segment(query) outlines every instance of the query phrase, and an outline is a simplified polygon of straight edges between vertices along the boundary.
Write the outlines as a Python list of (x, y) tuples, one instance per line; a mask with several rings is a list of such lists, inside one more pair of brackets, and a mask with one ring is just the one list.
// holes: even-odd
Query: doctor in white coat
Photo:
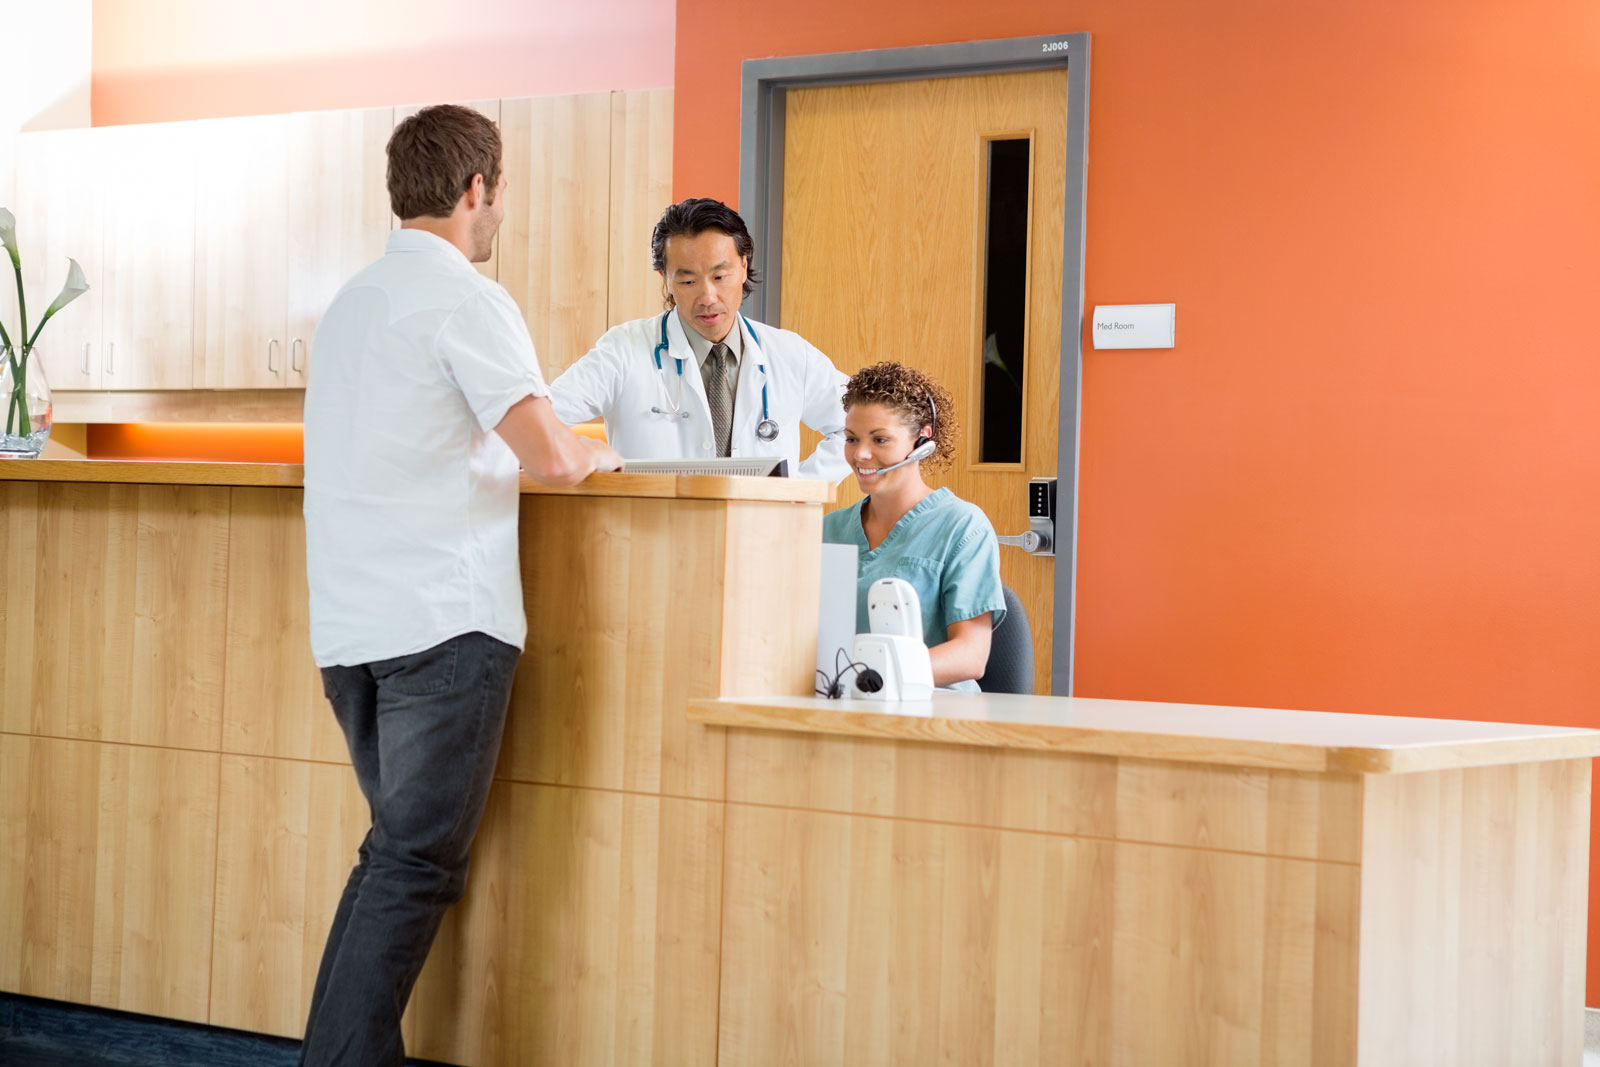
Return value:
[[(570, 426), (603, 416), (609, 445), (627, 459), (661, 459), (774, 456), (787, 457), (791, 474), (837, 482), (850, 471), (843, 457), (844, 414), (841, 399), (847, 379), (822, 352), (794, 332), (747, 320), (737, 309), (759, 278), (752, 275), (753, 242), (739, 214), (713, 199), (689, 199), (668, 207), (652, 233), (653, 266), (662, 275), (667, 311), (610, 328), (591, 350), (551, 383), (551, 398), (556, 416)], [(804, 463), (799, 456), (801, 422), (825, 436)]]

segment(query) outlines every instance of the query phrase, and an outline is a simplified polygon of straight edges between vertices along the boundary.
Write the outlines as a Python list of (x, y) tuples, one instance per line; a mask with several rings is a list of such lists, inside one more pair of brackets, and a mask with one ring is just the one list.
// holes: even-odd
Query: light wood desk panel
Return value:
[(729, 804), (720, 1063), (1215, 1064), (1352, 1062), (1355, 1003), (1339, 973), (1353, 968), (1359, 869), (1349, 865)]
[(0, 513), (15, 551), (8, 551), (4, 589), (0, 589), (0, 619), (6, 635), (0, 729), (17, 732), (215, 751), (220, 734), (223, 679), (222, 636), (227, 594), (228, 504), (225, 488), (158, 485), (58, 484), (0, 481)]
[(320, 673), (310, 655), (302, 492), (295, 490), (232, 487), (230, 496), (225, 690), (221, 748), (228, 752), (349, 764), (347, 745), (323, 693)]
[(214, 1025), (295, 1037), (303, 1032), (322, 950), (339, 899), (371, 817), (350, 766), (223, 754), (220, 769), (220, 800), (216, 871), (216, 914), (208, 1021)]
[[(802, 697), (694, 702), (691, 718), (730, 726), (721, 1024), (723, 1062), (887, 1062), (1183, 1064), (1569, 1065), (1581, 1056), (1591, 768), (1600, 732), (1564, 728), (1079, 700), (954, 697), (864, 709)], [(1039, 888), (1053, 864), (1080, 881)], [(994, 993), (1006, 981), (1022, 991), (1015, 1000)], [(1285, 762), (1321, 770), (1269, 769)]]
[(723, 818), (721, 803), (499, 781), (495, 784), (474, 856), (467, 897), (448, 916), (413, 997), (415, 1042), (408, 1045), (411, 1054), (461, 1064), (708, 1064), (715, 1063)]
[(0, 733), (0, 895), (0, 988), (30, 995), (201, 1022), (207, 1021), (217, 812), (218, 757), (213, 754)]
[(730, 801), (998, 828), (1046, 832), (1355, 862), (1358, 852), (1360, 779), (1358, 775), (1326, 774), (1091, 755), (733, 729), (728, 738), (728, 797)]

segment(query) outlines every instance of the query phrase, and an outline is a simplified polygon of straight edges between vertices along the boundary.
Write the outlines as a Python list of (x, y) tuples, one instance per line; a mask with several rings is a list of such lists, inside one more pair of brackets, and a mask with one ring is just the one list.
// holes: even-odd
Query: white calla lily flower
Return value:
[(71, 302), (90, 288), (83, 270), (77, 261), (69, 257), (69, 270), (67, 278), (61, 291), (46, 311), (44, 318), (48, 318)]

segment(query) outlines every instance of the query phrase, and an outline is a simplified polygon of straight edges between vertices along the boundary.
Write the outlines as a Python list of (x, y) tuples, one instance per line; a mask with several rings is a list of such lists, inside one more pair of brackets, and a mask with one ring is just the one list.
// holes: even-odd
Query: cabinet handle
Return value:
[(104, 368), (104, 372), (109, 375), (114, 373), (114, 342), (107, 342), (106, 347), (106, 355)]
[(87, 376), (90, 372), (89, 364), (90, 360), (91, 343), (85, 343), (83, 356), (82, 371), (83, 375)]
[(299, 338), (294, 338), (291, 343), (291, 357), (290, 366), (292, 371), (297, 374), (302, 372), (302, 366), (301, 366), (298, 353), (303, 352), (304, 348), (304, 341)]
[(267, 370), (271, 373), (278, 373), (277, 368), (274, 367), (274, 357), (278, 340), (274, 338), (269, 340), (267, 348)]

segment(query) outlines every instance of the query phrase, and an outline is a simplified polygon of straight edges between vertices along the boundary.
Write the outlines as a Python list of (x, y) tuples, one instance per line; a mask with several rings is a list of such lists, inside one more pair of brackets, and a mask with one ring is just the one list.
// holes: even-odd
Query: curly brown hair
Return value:
[(942, 385), (918, 369), (894, 362), (883, 362), (860, 369), (849, 380), (843, 398), (843, 407), (847, 410), (859, 404), (881, 404), (900, 416), (915, 437), (923, 426), (932, 425), (935, 454), (923, 463), (936, 470), (946, 468), (953, 461), (955, 444), (960, 428), (952, 396)]

